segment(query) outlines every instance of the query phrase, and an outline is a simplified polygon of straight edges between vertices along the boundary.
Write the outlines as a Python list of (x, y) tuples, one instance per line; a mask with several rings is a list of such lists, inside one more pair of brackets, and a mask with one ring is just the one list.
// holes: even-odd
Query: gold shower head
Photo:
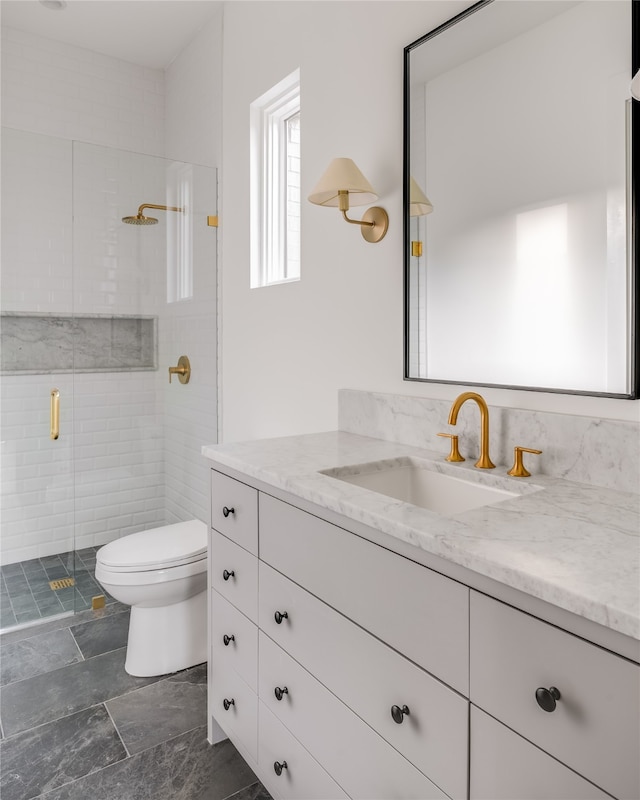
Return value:
[(123, 223), (135, 225), (154, 225), (158, 223), (158, 219), (152, 217), (144, 216), (142, 212), (144, 208), (150, 208), (168, 211), (182, 212), (183, 209), (179, 207), (172, 207), (163, 205), (151, 204), (147, 203), (140, 206), (136, 216), (128, 216), (121, 219)]

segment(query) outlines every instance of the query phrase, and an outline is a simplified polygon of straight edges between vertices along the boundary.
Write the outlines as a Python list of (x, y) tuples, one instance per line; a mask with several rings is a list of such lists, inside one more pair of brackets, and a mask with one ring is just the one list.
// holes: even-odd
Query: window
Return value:
[(251, 288), (300, 279), (300, 74), (297, 70), (251, 104), (250, 204), (251, 272)]

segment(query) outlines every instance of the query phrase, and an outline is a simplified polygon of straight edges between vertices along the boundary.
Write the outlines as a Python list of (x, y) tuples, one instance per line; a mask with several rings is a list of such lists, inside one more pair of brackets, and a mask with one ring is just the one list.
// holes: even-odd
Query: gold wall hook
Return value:
[(447, 456), (445, 460), (451, 462), (462, 462), (466, 459), (460, 454), (458, 444), (458, 435), (446, 433), (438, 433), (437, 435), (441, 437), (450, 438), (451, 442), (451, 447), (449, 455)]
[(535, 454), (542, 454), (541, 450), (515, 446), (514, 449), (514, 463), (512, 469), (508, 471), (508, 475), (516, 477), (527, 477), (532, 474), (524, 467), (523, 460), (523, 453), (525, 452)]
[(179, 357), (177, 367), (169, 367), (169, 382), (170, 384), (173, 374), (178, 375), (179, 383), (186, 384), (190, 381), (191, 369), (188, 357), (183, 355)]

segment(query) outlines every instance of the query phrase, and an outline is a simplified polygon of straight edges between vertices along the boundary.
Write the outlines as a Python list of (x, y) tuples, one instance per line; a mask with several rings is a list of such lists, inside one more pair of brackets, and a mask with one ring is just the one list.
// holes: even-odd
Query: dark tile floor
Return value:
[(134, 678), (123, 671), (129, 612), (127, 607), (114, 603), (99, 611), (89, 611), (3, 634), (0, 638), (0, 682), (2, 689), (0, 712), (0, 796), (5, 800), (163, 800), (271, 800), (268, 794), (228, 740), (212, 746), (206, 742), (206, 664), (171, 675), (149, 678)]
[[(30, 623), (66, 612), (86, 610), (91, 607), (92, 597), (105, 593), (94, 578), (97, 546), (80, 550), (11, 564), (0, 567), (0, 629), (5, 630), (20, 624)], [(72, 577), (76, 585), (53, 590), (49, 582)], [(106, 598), (113, 603), (112, 598)]]

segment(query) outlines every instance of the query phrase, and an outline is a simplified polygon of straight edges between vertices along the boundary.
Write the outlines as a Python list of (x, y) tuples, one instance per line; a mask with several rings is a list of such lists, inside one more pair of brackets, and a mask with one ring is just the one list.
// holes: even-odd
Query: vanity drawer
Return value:
[[(452, 798), (466, 798), (468, 743), (468, 701), (423, 670), (267, 565), (259, 563), (259, 623), (261, 628), (288, 653)], [(399, 715), (400, 723), (394, 721), (391, 711), (393, 706), (409, 708), (409, 714)], [(287, 617), (278, 625), (274, 613), (287, 611)], [(273, 695), (275, 684), (268, 688), (261, 679), (261, 690)]]
[(258, 555), (258, 493), (256, 489), (216, 471), (211, 469), (211, 527), (227, 536), (252, 553)]
[[(259, 738), (260, 742), (258, 763), (263, 783), (275, 799), (292, 800), (341, 800), (348, 797), (338, 785), (307, 751), (261, 702), (259, 708)], [(278, 775), (274, 766), (276, 762), (287, 764)]]
[(219, 533), (213, 531), (211, 539), (212, 550), (211, 559), (211, 573), (210, 578), (211, 586), (244, 614), (252, 620), (257, 622), (258, 572), (258, 561), (256, 557)]
[(260, 497), (260, 558), (451, 686), (468, 695), (468, 588), (439, 574), (301, 510), (262, 493)]
[[(409, 800), (445, 800), (445, 794), (307, 671), (261, 631), (259, 642), (259, 688), (261, 703), (269, 708), (351, 797), (366, 800), (389, 800), (394, 797)], [(279, 702), (273, 690), (276, 686), (280, 688), (287, 687), (287, 692)]]
[(256, 694), (242, 679), (235, 671), (224, 669), (214, 661), (211, 665), (211, 680), (209, 686), (209, 711), (232, 741), (238, 741), (240, 749), (244, 750), (253, 761), (257, 763), (258, 753), (257, 743), (258, 731), (258, 699)]
[(211, 594), (211, 617), (212, 657), (223, 674), (231, 669), (238, 673), (249, 686), (257, 693), (258, 628), (252, 622), (219, 594), (214, 589)]
[(473, 706), (471, 710), (471, 735), (472, 741), (470, 771), (470, 800), (565, 800), (610, 800), (610, 796), (488, 715)]
[[(640, 771), (638, 767), (638, 754), (640, 750), (640, 667), (601, 648), (476, 592), (471, 592), (471, 701), (617, 798), (636, 798), (640, 797)], [(548, 690), (552, 687), (559, 689), (560, 697), (551, 713), (542, 709), (536, 699), (537, 688)]]

